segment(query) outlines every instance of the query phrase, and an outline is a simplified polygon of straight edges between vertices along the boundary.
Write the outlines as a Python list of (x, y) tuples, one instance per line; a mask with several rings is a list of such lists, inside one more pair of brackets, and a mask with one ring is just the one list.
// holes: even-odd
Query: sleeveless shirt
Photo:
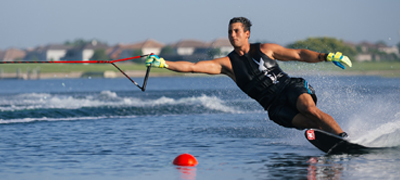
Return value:
[(260, 43), (255, 44), (251, 44), (249, 52), (243, 55), (244, 56), (240, 56), (233, 50), (228, 56), (231, 62), (234, 73), (238, 87), (248, 95), (257, 101), (267, 110), (270, 105), (284, 88), (289, 80), (289, 76), (281, 70), (276, 60), (270, 58), (260, 51)]

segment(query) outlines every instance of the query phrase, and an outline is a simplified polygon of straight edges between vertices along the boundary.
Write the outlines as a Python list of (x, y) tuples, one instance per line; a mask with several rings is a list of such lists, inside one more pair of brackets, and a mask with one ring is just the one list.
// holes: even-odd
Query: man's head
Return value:
[(241, 17), (234, 17), (236, 18), (232, 18), (229, 23), (228, 35), (230, 42), (234, 48), (239, 48), (243, 46), (248, 44), (248, 40), (250, 36), (250, 28), (252, 24), (251, 23), (247, 18)]
[(229, 25), (233, 24), (234, 23), (242, 23), (245, 33), (247, 31), (250, 31), (250, 26), (251, 28), (252, 24), (250, 20), (244, 17), (235, 17), (231, 19), (229, 23)]

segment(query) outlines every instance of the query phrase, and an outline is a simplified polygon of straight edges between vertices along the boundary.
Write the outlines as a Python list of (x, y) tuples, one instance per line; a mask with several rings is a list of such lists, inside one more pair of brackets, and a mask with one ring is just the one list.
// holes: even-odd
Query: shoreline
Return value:
[[(115, 78), (124, 77), (124, 75), (112, 66), (108, 64), (83, 65), (69, 64), (40, 64), (9, 64), (0, 67), (0, 79), (43, 79), (66, 78), (85, 78), (90, 77)], [(330, 64), (323, 63), (319, 64), (311, 63), (285, 62), (280, 64), (281, 68), (282, 69), (291, 76), (333, 75), (340, 76), (370, 76), (393, 77), (400, 77), (400, 62), (365, 62), (361, 63), (357, 62), (353, 63), (353, 67), (342, 70)], [(119, 66), (129, 77), (144, 77), (147, 68), (143, 64), (127, 63), (120, 63)], [(206, 74), (180, 73), (158, 68), (151, 68), (150, 77), (192, 76), (210, 76)]]
[[(57, 72), (35, 73), (1, 73), (0, 80), (13, 79), (31, 80), (44, 79), (51, 79), (74, 78), (120, 78), (125, 77), (122, 73), (113, 71), (95, 72), (72, 71), (74, 72)], [(307, 71), (296, 71), (288, 70), (287, 73), (291, 76), (306, 76), (315, 75), (322, 76), (320, 75), (333, 76), (375, 76), (395, 78), (400, 78), (400, 70), (379, 70), (357, 71), (323, 71), (319, 70)], [(170, 72), (150, 72), (149, 77), (163, 77), (186, 76), (211, 76), (213, 75), (190, 73), (184, 73)], [(133, 78), (144, 77), (146, 72), (147, 71), (141, 70), (137, 70), (133, 71), (124, 71), (127, 75)]]

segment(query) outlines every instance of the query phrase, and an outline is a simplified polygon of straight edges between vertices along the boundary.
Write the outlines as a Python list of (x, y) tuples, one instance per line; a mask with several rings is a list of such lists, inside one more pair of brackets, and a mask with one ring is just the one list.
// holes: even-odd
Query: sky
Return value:
[(0, 49), (4, 50), (8, 48), (27, 48), (50, 44), (59, 44), (81, 38), (86, 40), (97, 39), (112, 45), (120, 43), (135, 43), (149, 39), (153, 39), (166, 44), (176, 42), (183, 39), (193, 39), (208, 42), (223, 37), (227, 37), (228, 23), (231, 18), (242, 16), (249, 18), (252, 22), (250, 42), (271, 42), (284, 45), (311, 37), (332, 37), (348, 42), (358, 43), (365, 41), (375, 43), (382, 40), (388, 45), (395, 45), (400, 42), (400, 0), (338, 0), (334, 1), (322, 0), (186, 0), (0, 0), (1, 9), (0, 14)]

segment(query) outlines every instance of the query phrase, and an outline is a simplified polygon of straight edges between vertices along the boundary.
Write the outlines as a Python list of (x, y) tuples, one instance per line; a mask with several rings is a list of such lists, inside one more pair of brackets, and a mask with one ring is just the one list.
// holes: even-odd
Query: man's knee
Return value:
[(321, 119), (323, 115), (322, 116), (322, 111), (318, 109), (315, 105), (307, 105), (309, 106), (304, 106), (299, 109), (298, 109), (300, 113), (307, 117), (313, 119), (311, 120)]
[(319, 109), (315, 106), (309, 105), (311, 106), (308, 106), (304, 107), (302, 113), (312, 115), (318, 115)]
[(303, 94), (301, 95), (300, 95), (297, 101), (297, 105), (296, 105), (299, 112), (306, 115), (310, 115), (314, 116), (319, 114), (319, 109), (317, 108), (315, 103), (313, 99), (310, 94)]
[(311, 119), (306, 117), (306, 116), (300, 113), (294, 117), (292, 123), (292, 125), (298, 129), (313, 128), (320, 128), (320, 126), (315, 122)]

